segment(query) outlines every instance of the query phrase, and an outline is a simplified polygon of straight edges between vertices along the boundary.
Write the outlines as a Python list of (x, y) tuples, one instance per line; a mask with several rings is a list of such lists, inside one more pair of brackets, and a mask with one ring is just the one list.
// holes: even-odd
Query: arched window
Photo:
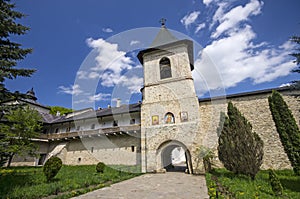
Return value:
[(166, 124), (170, 124), (175, 123), (175, 119), (173, 114), (169, 112), (167, 113), (166, 114), (164, 120)]
[(160, 67), (160, 78), (163, 79), (172, 77), (171, 68), (170, 60), (166, 57), (163, 57), (160, 61), (159, 63)]

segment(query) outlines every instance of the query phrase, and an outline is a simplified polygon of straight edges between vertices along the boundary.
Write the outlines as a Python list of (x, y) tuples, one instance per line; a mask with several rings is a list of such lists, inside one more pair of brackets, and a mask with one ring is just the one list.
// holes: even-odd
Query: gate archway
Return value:
[(157, 168), (160, 169), (166, 169), (166, 171), (182, 171), (191, 174), (193, 173), (192, 168), (192, 164), (190, 152), (186, 146), (183, 143), (176, 140), (170, 140), (163, 143), (158, 147), (156, 155), (157, 163)]

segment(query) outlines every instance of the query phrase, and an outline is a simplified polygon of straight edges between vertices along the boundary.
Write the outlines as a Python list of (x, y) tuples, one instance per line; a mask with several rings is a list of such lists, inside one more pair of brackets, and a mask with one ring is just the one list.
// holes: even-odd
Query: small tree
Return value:
[(281, 196), (283, 192), (283, 188), (278, 178), (273, 170), (269, 169), (269, 182), (272, 188), (273, 193), (277, 196)]
[(5, 122), (0, 125), (1, 134), (1, 143), (0, 148), (3, 158), (8, 157), (8, 162), (7, 167), (9, 167), (14, 156), (15, 155), (34, 155), (36, 150), (37, 150), (37, 146), (33, 143), (31, 139), (37, 137), (42, 127), (40, 121), (41, 123), (41, 117), (37, 111), (32, 109), (27, 106), (23, 107), (19, 107), (14, 110), (12, 110), (4, 116)]
[(61, 168), (62, 166), (62, 162), (60, 158), (54, 156), (54, 157), (49, 158), (46, 162), (43, 168), (44, 175), (46, 176), (47, 182), (50, 182), (57, 174)]
[(237, 174), (244, 174), (249, 176), (254, 179), (262, 163), (263, 155), (263, 142), (260, 138), (256, 132), (252, 132), (252, 126), (246, 119), (230, 101), (228, 104), (228, 117), (226, 117), (223, 128), (219, 137), (218, 155), (220, 160), (224, 164), (225, 168)]
[(275, 91), (273, 91), (271, 96), (268, 99), (270, 108), (274, 122), (282, 144), (285, 151), (293, 168), (294, 172), (296, 175), (300, 175), (300, 132), (295, 120), (292, 114), (287, 105), (282, 97), (279, 92)]

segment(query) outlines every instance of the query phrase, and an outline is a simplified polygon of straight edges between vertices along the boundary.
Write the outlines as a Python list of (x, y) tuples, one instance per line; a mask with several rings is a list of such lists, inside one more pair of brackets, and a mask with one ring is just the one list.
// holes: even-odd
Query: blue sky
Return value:
[[(168, 0), (140, 1), (134, 0), (128, 1), (112, 0), (108, 1), (88, 0), (41, 0), (15, 0), (17, 10), (29, 15), (19, 22), (31, 28), (27, 35), (14, 37), (14, 40), (22, 43), (24, 47), (34, 48), (34, 52), (19, 63), (17, 67), (34, 68), (38, 71), (30, 78), (19, 78), (15, 80), (7, 80), (6, 85), (12, 91), (18, 90), (24, 92), (34, 87), (39, 103), (52, 106), (56, 105), (72, 108), (95, 107), (104, 107), (108, 104), (114, 105), (116, 98), (122, 98), (123, 103), (140, 101), (139, 89), (142, 85), (142, 68), (135, 57), (139, 49), (145, 48), (154, 37), (160, 26), (159, 20), (163, 17), (167, 19), (166, 28), (177, 31), (188, 38), (193, 39), (197, 45), (202, 47), (201, 51), (196, 50), (194, 78), (198, 97), (217, 95), (219, 90), (224, 90), (228, 94), (277, 87), (299, 78), (299, 74), (293, 74), (289, 72), (295, 65), (289, 55), (295, 47), (292, 43), (287, 42), (292, 35), (300, 35), (300, 0), (294, 0), (221, 0)], [(128, 41), (127, 47), (120, 43), (123, 37), (127, 37)], [(152, 33), (143, 33), (149, 27), (157, 27), (148, 30)]]

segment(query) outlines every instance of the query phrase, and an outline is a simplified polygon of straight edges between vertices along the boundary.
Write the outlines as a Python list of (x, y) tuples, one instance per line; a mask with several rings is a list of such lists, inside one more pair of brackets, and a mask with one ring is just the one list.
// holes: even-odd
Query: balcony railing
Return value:
[(39, 138), (41, 139), (54, 140), (58, 140), (65, 139), (65, 140), (69, 139), (73, 139), (85, 137), (100, 136), (119, 135), (134, 133), (136, 133), (140, 132), (141, 128), (140, 123), (139, 125), (121, 126), (111, 127), (98, 129), (88, 130), (82, 130), (73, 132), (57, 133), (45, 134), (41, 134)]

